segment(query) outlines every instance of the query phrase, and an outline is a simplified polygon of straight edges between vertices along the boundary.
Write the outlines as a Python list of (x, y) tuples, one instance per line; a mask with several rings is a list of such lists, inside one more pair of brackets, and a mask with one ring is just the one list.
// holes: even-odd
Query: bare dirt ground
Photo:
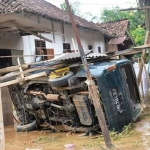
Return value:
[[(50, 131), (49, 130), (43, 131), (21, 132), (19, 133), (15, 131), (13, 126), (10, 126), (5, 128), (6, 140), (6, 150), (24, 150), (28, 149), (47, 150), (64, 150), (64, 145), (70, 143), (74, 144), (75, 146), (75, 150), (104, 150), (105, 148), (104, 142), (102, 136), (98, 134), (93, 136), (86, 136), (82, 137), (78, 136), (82, 133), (75, 133), (71, 134), (66, 132), (56, 133), (50, 133)], [(134, 125), (132, 125), (126, 126), (125, 130), (121, 133), (120, 134), (116, 134), (116, 132), (110, 132), (112, 139), (113, 144), (114, 144), (117, 150), (150, 150), (150, 110), (145, 110), (140, 117), (138, 122), (134, 123)]]

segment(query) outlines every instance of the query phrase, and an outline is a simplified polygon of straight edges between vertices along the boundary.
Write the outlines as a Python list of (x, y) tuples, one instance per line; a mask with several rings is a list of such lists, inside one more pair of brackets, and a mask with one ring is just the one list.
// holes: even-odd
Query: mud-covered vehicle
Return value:
[[(49, 73), (47, 77), (42, 77), (19, 84), (9, 86), (9, 91), (19, 119), (21, 123), (16, 126), (17, 131), (23, 131), (36, 129), (41, 128), (55, 130), (59, 130), (58, 125), (63, 125), (65, 130), (76, 131), (90, 132), (100, 130), (100, 127), (98, 122), (97, 115), (94, 108), (93, 101), (91, 98), (91, 94), (88, 90), (88, 84), (86, 81), (86, 77), (84, 69), (82, 66), (78, 66), (74, 65), (76, 66), (62, 68)], [(89, 64), (89, 68), (97, 87), (97, 91), (99, 94), (100, 100), (105, 116), (109, 129), (109, 130), (113, 130), (120, 131), (123, 127), (131, 122), (136, 120), (139, 115), (141, 110), (140, 99), (139, 93), (137, 85), (134, 70), (131, 61), (127, 60), (120, 60), (116, 61), (98, 62)]]

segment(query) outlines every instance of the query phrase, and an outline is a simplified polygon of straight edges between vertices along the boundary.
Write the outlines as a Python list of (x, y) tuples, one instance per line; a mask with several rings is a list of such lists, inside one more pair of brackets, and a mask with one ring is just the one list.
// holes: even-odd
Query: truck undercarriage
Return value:
[[(56, 131), (58, 131), (57, 126), (62, 125), (66, 131), (67, 130), (75, 132), (81, 131), (87, 134), (100, 130), (100, 128), (94, 106), (90, 94), (88, 90), (88, 83), (86, 83), (86, 78), (84, 70), (82, 67), (68, 68), (59, 69), (60, 71), (56, 70), (52, 72), (46, 77), (26, 81), (19, 84), (10, 85), (9, 88), (10, 94), (20, 122), (20, 124), (16, 127), (17, 131), (24, 131), (36, 129), (36, 128), (49, 129)], [(140, 99), (135, 77), (134, 71), (131, 63), (129, 60), (121, 61), (100, 62), (95, 63), (90, 66), (90, 70), (93, 76), (93, 80), (94, 80), (97, 87), (97, 91), (100, 97), (100, 102), (103, 109), (108, 126), (110, 130), (121, 131), (124, 126), (137, 119), (140, 113)]]

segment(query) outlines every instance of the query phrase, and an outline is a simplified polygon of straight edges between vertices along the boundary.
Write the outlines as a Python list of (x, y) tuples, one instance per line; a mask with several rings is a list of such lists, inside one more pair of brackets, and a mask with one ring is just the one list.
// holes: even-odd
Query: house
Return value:
[[(9, 25), (5, 26), (0, 21), (0, 52), (2, 52), (1, 56), (16, 55), (16, 54), (23, 55), (21, 54), (27, 55), (31, 55), (23, 58), (25, 63), (30, 63), (35, 61), (35, 51), (36, 47), (40, 47), (44, 50), (44, 54), (52, 55), (45, 59), (50, 59), (54, 56), (56, 56), (65, 52), (74, 52), (77, 48), (77, 44), (68, 14), (68, 13), (53, 5), (43, 0), (1, 0), (0, 5), (0, 13), (3, 17), (3, 14), (15, 14), (19, 15), (24, 18), (26, 24), (26, 18), (36, 22), (42, 26), (47, 27), (45, 28), (51, 29), (50, 32), (45, 31), (37, 32), (37, 34), (49, 39), (53, 42), (51, 43), (40, 38), (34, 35), (31, 35), (30, 32), (26, 32), (26, 30), (32, 29), (30, 25), (23, 28), (18, 27), (20, 28), (12, 32), (12, 28), (14, 28), (17, 26), (11, 26), (11, 31), (7, 29)], [(107, 35), (107, 31), (99, 26), (80, 17), (74, 16), (75, 21), (77, 25), (83, 48), (86, 50), (93, 50), (93, 52), (105, 52), (105, 46), (104, 35)], [(75, 41), (76, 49), (73, 45), (72, 38)], [(6, 59), (3, 58), (3, 61), (6, 62)], [(7, 21), (6, 16), (4, 22)], [(25, 32), (22, 30), (24, 28)], [(6, 55), (6, 50), (8, 52)], [(9, 64), (6, 65), (9, 66)], [(9, 28), (10, 30), (10, 25)], [(34, 33), (36, 32), (31, 32)]]
[[(23, 58), (22, 55), (27, 56), (20, 61), (23, 63), (30, 63), (35, 61), (35, 51), (36, 47), (40, 47), (44, 50), (44, 54), (50, 54), (47, 59), (49, 59), (54, 55), (56, 56), (65, 52), (77, 50), (75, 49), (72, 43), (72, 37), (74, 40), (77, 48), (77, 45), (71, 24), (69, 18), (68, 13), (43, 0), (1, 0), (0, 3), (0, 68), (8, 67), (9, 66), (16, 65), (17, 61), (16, 57)], [(73, 16), (77, 25), (83, 47), (85, 50), (89, 49), (93, 49), (93, 52), (105, 52), (105, 46), (104, 35), (107, 34), (105, 30), (101, 28), (96, 24), (95, 24), (77, 16)], [(3, 98), (3, 105), (4, 119), (5, 125), (13, 124), (13, 122), (6, 121), (12, 116), (12, 110), (11, 106), (10, 97), (8, 93), (8, 89), (2, 89)]]
[(106, 50), (106, 51), (110, 52), (108, 51), (119, 51), (124, 50), (130, 48), (133, 44), (134, 46), (134, 43), (129, 35), (127, 30), (128, 30), (129, 21), (126, 19), (122, 20), (114, 21), (104, 23), (100, 23), (99, 26), (103, 29), (107, 31), (107, 34), (105, 34)]

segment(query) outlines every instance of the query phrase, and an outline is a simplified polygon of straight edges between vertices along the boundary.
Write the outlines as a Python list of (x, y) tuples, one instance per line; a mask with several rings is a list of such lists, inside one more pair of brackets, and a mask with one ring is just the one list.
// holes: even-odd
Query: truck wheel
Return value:
[(55, 87), (59, 87), (64, 86), (68, 84), (68, 80), (72, 75), (73, 77), (73, 72), (70, 71), (66, 73), (67, 74), (62, 77), (53, 79), (49, 79), (50, 86)]
[(35, 129), (37, 129), (37, 124), (35, 119), (33, 122), (25, 125), (18, 125), (16, 126), (16, 130), (19, 132), (31, 131)]

